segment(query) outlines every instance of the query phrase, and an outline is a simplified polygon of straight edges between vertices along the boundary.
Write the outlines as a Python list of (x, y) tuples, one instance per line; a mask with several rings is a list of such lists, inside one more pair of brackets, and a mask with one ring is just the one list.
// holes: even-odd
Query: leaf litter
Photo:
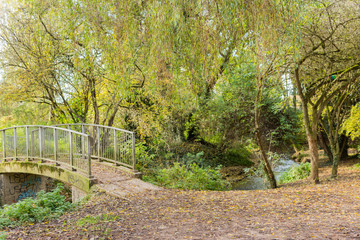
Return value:
[(229, 191), (223, 192), (211, 191), (161, 190), (148, 190), (144, 192), (128, 194), (126, 198), (111, 196), (103, 192), (97, 192), (78, 210), (67, 213), (58, 219), (49, 221), (45, 223), (38, 223), (5, 230), (9, 239), (311, 239), (360, 239), (360, 170), (351, 168), (353, 162), (343, 164), (339, 170), (339, 177), (335, 180), (330, 179), (331, 173), (330, 167), (324, 167), (320, 169), (320, 176), (321, 184), (315, 185), (308, 180), (303, 180), (283, 185), (279, 189), (248, 191)]

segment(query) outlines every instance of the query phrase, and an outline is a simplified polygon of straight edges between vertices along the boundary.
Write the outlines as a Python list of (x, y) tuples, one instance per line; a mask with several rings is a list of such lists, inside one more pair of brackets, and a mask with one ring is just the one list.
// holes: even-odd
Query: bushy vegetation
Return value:
[(173, 167), (168, 168), (160, 169), (153, 180), (155, 180), (157, 184), (169, 188), (185, 189), (206, 190), (228, 190), (230, 187), (229, 183), (225, 180), (223, 180), (219, 170), (219, 168), (212, 169), (211, 167), (201, 167), (195, 163), (188, 165), (182, 163), (176, 162)]
[[(228, 182), (222, 178), (220, 171), (221, 166), (211, 167), (204, 157), (204, 152), (200, 152), (196, 154), (189, 153), (174, 162), (156, 160), (150, 155), (143, 154), (141, 162), (143, 164), (147, 164), (147, 167), (152, 166), (148, 168), (143, 179), (158, 185), (169, 188), (202, 190), (227, 190), (231, 187)], [(155, 162), (159, 163), (158, 167), (153, 166)], [(173, 154), (169, 154), (173, 157)]]
[(1, 211), (0, 216), (0, 227), (6, 227), (20, 225), (28, 222), (32, 223), (35, 222), (39, 222), (48, 219), (56, 218), (60, 216), (65, 212), (72, 208), (73, 204), (66, 201), (65, 196), (61, 195), (61, 191), (65, 188), (59, 183), (56, 188), (50, 192), (45, 193), (44, 191), (40, 191), (35, 198), (27, 198), (20, 201), (14, 204), (10, 205), (5, 205)]
[(251, 152), (247, 149), (244, 147), (240, 147), (238, 148), (233, 148), (226, 151), (222, 154), (221, 155), (221, 160), (219, 161), (222, 165), (227, 166), (243, 166), (250, 167), (254, 165), (254, 163), (253, 162), (249, 160), (251, 155)]
[(303, 163), (299, 165), (291, 167), (290, 169), (282, 174), (280, 178), (280, 183), (287, 183), (302, 179), (306, 178), (306, 177), (310, 176), (311, 166), (311, 164), (309, 163)]

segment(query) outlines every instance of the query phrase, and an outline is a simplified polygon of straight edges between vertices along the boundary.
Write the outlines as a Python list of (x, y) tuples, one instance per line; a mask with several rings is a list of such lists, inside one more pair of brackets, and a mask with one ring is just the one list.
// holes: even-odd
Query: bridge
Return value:
[[(73, 185), (73, 195), (77, 195), (75, 199), (89, 192), (91, 187), (99, 180), (97, 176), (106, 169), (111, 169), (112, 166), (117, 166), (135, 176), (140, 174), (136, 171), (135, 144), (135, 136), (134, 132), (129, 131), (117, 128), (93, 124), (61, 124), (52, 126), (40, 125), (32, 125), (18, 126), (2, 129), (0, 129), (0, 173), (3, 177), (2, 182), (3, 193), (1, 195), (2, 202), (9, 203), (8, 196), (4, 191), (9, 190), (13, 193), (17, 192), (17, 199), (9, 200), (13, 202), (19, 200), (25, 196), (33, 196), (37, 190), (44, 188), (44, 177), (53, 178)], [(100, 167), (98, 163), (104, 163), (106, 167)], [(27, 189), (30, 185), (35, 186), (31, 190)], [(103, 172), (102, 176), (109, 175)]]

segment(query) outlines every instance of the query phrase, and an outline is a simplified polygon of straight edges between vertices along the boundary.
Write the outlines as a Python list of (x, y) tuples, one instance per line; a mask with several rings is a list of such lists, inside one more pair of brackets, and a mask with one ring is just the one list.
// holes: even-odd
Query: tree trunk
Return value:
[(340, 142), (338, 141), (335, 142), (334, 141), (332, 145), (330, 145), (333, 156), (333, 160), (332, 173), (331, 178), (337, 178), (338, 172), (338, 167), (341, 155), (340, 144)]
[(338, 170), (339, 159), (339, 155), (335, 155), (337, 156), (334, 156), (332, 169), (332, 173), (331, 178), (337, 178)]
[(270, 164), (268, 160), (264, 145), (262, 140), (260, 131), (257, 129), (255, 133), (258, 144), (261, 152), (261, 156), (264, 164), (264, 168), (266, 176), (270, 184), (270, 187), (274, 189), (275, 188), (277, 188), (277, 185), (275, 177)]
[(317, 143), (316, 134), (310, 135), (312, 134), (308, 134), (308, 139), (309, 147), (311, 158), (311, 176), (310, 174), (311, 179), (315, 181), (315, 185), (316, 184), (320, 183), (319, 178), (319, 174), (318, 170), (319, 166), (318, 159), (319, 159)]
[(349, 158), (348, 151), (349, 145), (348, 141), (349, 139), (350, 138), (343, 134), (341, 134), (340, 137), (341, 154), (340, 154), (341, 156), (339, 160), (343, 160)]
[(100, 116), (99, 107), (97, 101), (96, 84), (96, 80), (92, 78), (90, 80), (89, 78), (90, 84), (90, 91), (92, 103), (93, 108), (94, 112), (94, 124), (99, 124), (100, 122)]
[(302, 103), (304, 125), (306, 132), (309, 147), (311, 159), (311, 173), (310, 177), (316, 184), (320, 183), (319, 178), (319, 170), (318, 172), (319, 163), (318, 165), (319, 159), (317, 141), (317, 133), (318, 119), (316, 119), (317, 113), (316, 109), (312, 109), (312, 114), (314, 117), (311, 122), (310, 118), (308, 106), (308, 99), (304, 95), (301, 84), (300, 79), (299, 72), (299, 68), (295, 68), (295, 84)]
[(260, 104), (263, 87), (263, 84), (262, 79), (259, 79), (257, 90), (257, 93), (255, 101), (255, 118), (254, 116), (255, 122), (255, 134), (261, 153), (262, 160), (264, 164), (265, 172), (267, 178), (270, 184), (271, 189), (272, 188), (277, 188), (277, 185), (275, 177), (270, 164), (268, 160), (264, 145), (263, 143), (261, 134), (260, 129), (260, 110), (259, 106)]
[(324, 132), (320, 130), (318, 134), (318, 138), (319, 144), (324, 150), (324, 151), (328, 157), (329, 158), (329, 162), (333, 163), (333, 155), (328, 143), (326, 140), (326, 136), (324, 136)]

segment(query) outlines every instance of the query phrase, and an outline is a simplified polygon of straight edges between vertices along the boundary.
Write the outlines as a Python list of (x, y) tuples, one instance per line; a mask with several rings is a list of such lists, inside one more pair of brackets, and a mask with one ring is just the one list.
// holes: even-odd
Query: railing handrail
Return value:
[(52, 126), (67, 126), (71, 125), (69, 126), (75, 125), (76, 127), (76, 125), (80, 126), (84, 125), (85, 126), (92, 126), (106, 128), (110, 129), (114, 129), (124, 132), (132, 134), (134, 134), (134, 132), (123, 129), (118, 128), (104, 125), (96, 124), (79, 123), (72, 123), (70, 124), (55, 124)]
[(0, 129), (0, 131), (4, 131), (16, 128), (34, 127), (35, 128), (46, 128), (55, 129), (68, 132), (74, 133), (85, 137), (89, 137), (89, 135), (84, 133), (80, 132), (65, 128), (57, 127), (57, 126), (39, 125), (22, 125), (18, 126), (11, 127)]
[[(70, 167), (74, 171), (78, 170), (86, 174), (89, 179), (92, 178), (91, 171), (91, 152), (90, 135), (80, 132), (60, 127), (44, 125), (21, 125), (0, 129), (2, 140), (2, 160), (17, 160), (22, 158), (26, 160), (37, 159), (53, 162), (58, 166), (62, 165)], [(65, 144), (65, 153), (60, 150), (61, 144)], [(75, 149), (76, 143), (80, 143), (82, 149)], [(19, 141), (19, 137), (26, 138), (25, 142)], [(14, 139), (7, 141), (6, 136), (12, 137)], [(59, 143), (60, 139), (67, 139), (65, 142)], [(34, 133), (38, 132), (38, 136), (34, 137)], [(20, 134), (20, 130), (25, 131)], [(22, 150), (26, 152), (18, 152)], [(11, 154), (8, 156), (8, 151)], [(66, 156), (65, 159), (62, 157)]]
[[(29, 155), (33, 159), (35, 158), (45, 160), (53, 161), (53, 156), (57, 162), (57, 152), (61, 154), (58, 150), (58, 132), (63, 135), (69, 135), (66, 145), (70, 150), (67, 150), (68, 157), (67, 162), (62, 161), (65, 165), (74, 166), (73, 161), (75, 155), (81, 152), (83, 156), (77, 159), (88, 159), (89, 176), (91, 176), (91, 159), (97, 159), (100, 161), (106, 161), (111, 162), (118, 166), (121, 165), (136, 172), (135, 141), (135, 134), (134, 132), (118, 128), (96, 124), (76, 123), (69, 124), (45, 125), (26, 125), (16, 126), (0, 129), (2, 136), (3, 160), (22, 158), (29, 159)], [(50, 149), (44, 145), (47, 141), (57, 146), (53, 146), (56, 154), (50, 155), (47, 154), (43, 155), (43, 150), (47, 151)], [(72, 141), (78, 141), (82, 149), (77, 152), (74, 150), (75, 142), (73, 145)], [(82, 171), (85, 169), (80, 164), (75, 166)], [(5, 135), (12, 136), (10, 141), (5, 139)], [(20, 137), (26, 137), (25, 143), (20, 141)], [(75, 140), (75, 137), (87, 138), (84, 140)], [(26, 153), (21, 152), (26, 146)], [(45, 137), (44, 132), (48, 133)], [(17, 153), (20, 148), (20, 154)], [(81, 126), (81, 130), (77, 129)], [(54, 132), (51, 134), (51, 129)], [(31, 149), (31, 154), (28, 153)], [(21, 131), (17, 129), (23, 129)], [(6, 132), (12, 132), (9, 134)], [(86, 144), (86, 150), (84, 150)]]
[[(81, 127), (81, 132), (85, 132), (88, 131), (90, 137), (94, 139), (91, 157), (96, 158), (100, 161), (107, 161), (115, 163), (117, 165), (121, 165), (136, 171), (135, 143), (135, 132), (130, 131), (114, 127), (96, 124), (80, 123), (69, 123), (67, 124), (56, 124), (53, 126), (58, 126), (66, 128), (75, 127)], [(118, 134), (115, 132), (119, 132), (131, 136), (131, 150), (127, 144), (122, 145), (118, 145), (119, 143), (115, 137)], [(105, 147), (101, 142), (100, 132), (105, 129), (106, 129), (109, 138), (111, 134), (114, 141), (112, 149), (110, 145)], [(110, 157), (106, 156), (106, 149), (107, 147), (115, 153)], [(85, 127), (90, 127), (94, 128), (92, 134), (89, 128), (85, 129)], [(132, 153), (128, 155), (124, 154), (124, 150)], [(113, 135), (110, 131), (114, 131)]]

